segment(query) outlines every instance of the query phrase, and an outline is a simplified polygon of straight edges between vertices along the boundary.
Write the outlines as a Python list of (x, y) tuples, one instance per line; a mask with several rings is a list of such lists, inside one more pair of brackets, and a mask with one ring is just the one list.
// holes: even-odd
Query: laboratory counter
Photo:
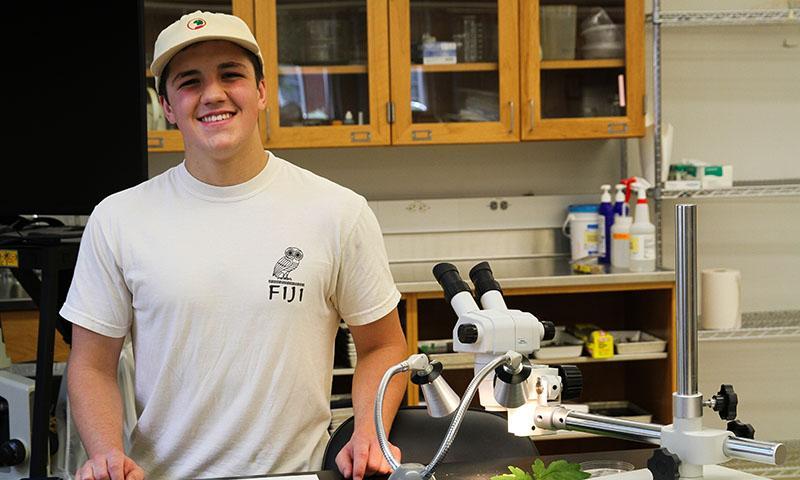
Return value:
[[(478, 480), (487, 480), (495, 475), (508, 473), (507, 466), (516, 466), (527, 471), (531, 471), (531, 466), (537, 457), (542, 459), (546, 465), (553, 461), (563, 459), (575, 463), (579, 463), (592, 460), (618, 460), (630, 463), (636, 468), (645, 468), (647, 461), (652, 454), (652, 447), (644, 445), (642, 449), (555, 455), (551, 455), (529, 458), (511, 458), (489, 459), (477, 462), (458, 462), (441, 464), (433, 474), (437, 480), (451, 479)], [(276, 478), (282, 477), (309, 480), (315, 477), (320, 480), (342, 480), (343, 478), (338, 471), (327, 471), (292, 474), (281, 474), (262, 476), (230, 477), (221, 477), (208, 480), (218, 480)], [(387, 478), (383, 476), (374, 478)]]
[[(491, 260), (490, 264), (495, 278), (504, 290), (557, 287), (587, 287), (670, 282), (675, 282), (675, 274), (673, 270), (661, 269), (651, 272), (643, 272), (617, 271), (609, 266), (605, 267), (607, 273), (597, 274), (574, 273), (566, 258), (548, 258), (531, 260)], [(434, 278), (431, 272), (434, 263), (429, 262), (402, 263), (389, 263), (396, 285), (402, 294), (411, 294), (433, 292), (441, 292), (441, 288)], [(478, 262), (452, 262), (459, 270), (462, 276), (467, 280), (470, 267)]]

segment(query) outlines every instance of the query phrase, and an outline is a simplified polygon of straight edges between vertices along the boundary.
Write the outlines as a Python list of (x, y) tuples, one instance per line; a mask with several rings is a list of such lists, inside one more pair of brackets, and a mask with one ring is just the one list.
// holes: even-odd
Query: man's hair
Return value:
[[(245, 53), (252, 64), (255, 71), (255, 76), (256, 84), (258, 84), (264, 77), (263, 67), (257, 55), (249, 50), (242, 48)], [(167, 103), (169, 102), (166, 85), (170, 70), (170, 63), (167, 63), (162, 72), (161, 76), (159, 77), (158, 92), (163, 96)]]

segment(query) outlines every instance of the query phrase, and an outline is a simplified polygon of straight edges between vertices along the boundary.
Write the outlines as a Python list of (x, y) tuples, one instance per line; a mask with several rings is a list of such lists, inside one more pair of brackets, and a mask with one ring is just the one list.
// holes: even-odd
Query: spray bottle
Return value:
[(597, 221), (599, 238), (598, 239), (598, 250), (600, 263), (610, 264), (611, 244), (611, 235), (610, 233), (614, 220), (613, 206), (611, 202), (610, 185), (601, 185), (603, 191), (599, 208)]
[(614, 216), (625, 216), (629, 215), (629, 209), (627, 204), (628, 198), (625, 191), (626, 185), (621, 183), (615, 185), (615, 195), (613, 209)]
[(635, 209), (635, 214), (634, 221), (630, 228), (630, 256), (629, 263), (631, 272), (651, 272), (655, 270), (655, 226), (649, 221), (649, 208), (647, 203), (646, 192), (650, 185), (645, 179), (638, 179), (632, 186), (637, 192), (637, 203)]

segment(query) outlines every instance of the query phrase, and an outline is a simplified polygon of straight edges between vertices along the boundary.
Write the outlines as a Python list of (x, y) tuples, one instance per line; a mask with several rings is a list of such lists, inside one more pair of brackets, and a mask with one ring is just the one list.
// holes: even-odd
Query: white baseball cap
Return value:
[(216, 40), (226, 40), (236, 44), (255, 54), (258, 58), (263, 69), (263, 59), (258, 45), (251, 31), (243, 20), (235, 16), (222, 13), (203, 12), (199, 10), (185, 15), (161, 31), (155, 43), (154, 52), (154, 58), (150, 68), (155, 78), (156, 89), (158, 88), (159, 78), (167, 64), (176, 54), (189, 45), (203, 41)]

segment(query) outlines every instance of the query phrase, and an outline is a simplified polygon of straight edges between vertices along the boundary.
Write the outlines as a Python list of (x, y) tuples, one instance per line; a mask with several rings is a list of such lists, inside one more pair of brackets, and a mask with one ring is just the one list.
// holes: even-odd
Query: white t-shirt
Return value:
[(109, 337), (132, 336), (136, 366), (135, 388), (138, 423), (131, 437), (131, 456), (151, 478), (191, 478), (319, 470), (327, 436), (334, 340), (339, 318), (351, 325), (362, 325), (383, 317), (395, 308), (400, 297), (391, 276), (379, 226), (364, 197), (267, 153), (269, 162), (261, 173), (245, 183), (227, 187), (210, 186), (193, 178), (182, 164), (142, 184), (106, 198), (94, 209), (84, 233), (73, 281), (60, 315), (73, 323)]

